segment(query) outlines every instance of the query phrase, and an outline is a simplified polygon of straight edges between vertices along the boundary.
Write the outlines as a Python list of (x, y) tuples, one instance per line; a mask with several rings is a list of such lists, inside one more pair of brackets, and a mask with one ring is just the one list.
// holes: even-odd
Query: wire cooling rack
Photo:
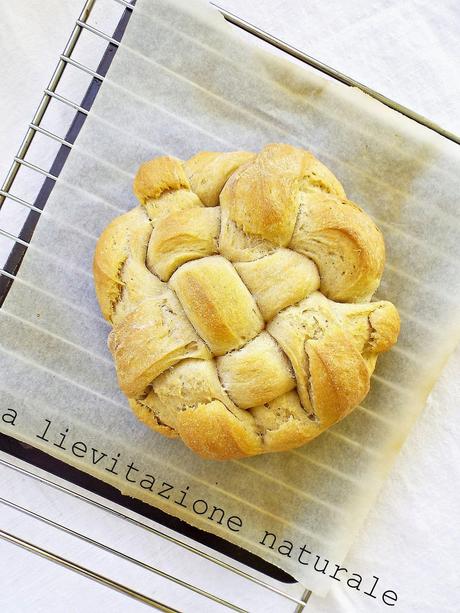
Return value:
[[(3, 509), (34, 521), (41, 530), (45, 527), (53, 533), (60, 533), (125, 562), (137, 572), (153, 574), (157, 581), (192, 594), (195, 600), (180, 600), (189, 603), (187, 610), (205, 610), (205, 603), (230, 610), (245, 611), (244, 595), (250, 584), (263, 608), (298, 613), (306, 608), (310, 594), (283, 572), (255, 556), (211, 535), (191, 527), (146, 504), (123, 496), (110, 486), (6, 435), (0, 434), (0, 474), (13, 471), (25, 490), (29, 481), (39, 482), (46, 492), (45, 497), (57, 496), (56, 505), (71, 498), (73, 504), (90, 506), (101, 522), (115, 520), (128, 523), (143, 534), (168, 544), (170, 555), (190, 556), (191, 563), (203, 565), (203, 573), (218, 578), (209, 589), (188, 576), (180, 577), (173, 569), (165, 570), (158, 560), (147, 562), (128, 552), (108, 545), (100, 538), (89, 533), (87, 526), (75, 527), (70, 519), (59, 521), (37, 507), (31, 508), (30, 499), (24, 502), (0, 497)], [(14, 216), (0, 215), (0, 238), (11, 245), (6, 261), (0, 269), (0, 307), (5, 298), (16, 276), (33, 235), (33, 231), (68, 155), (89, 111), (121, 40), (135, 3), (124, 0), (87, 0), (72, 32), (0, 191), (0, 213), (5, 213), (6, 205), (15, 207)], [(32, 539), (26, 539), (0, 527), (0, 538), (96, 582), (161, 611), (176, 611), (177, 603), (172, 589), (155, 590), (155, 594), (166, 594), (167, 604), (100, 572)], [(386, 105), (460, 145), (459, 137), (435, 125), (428, 120), (314, 59), (214, 4), (230, 23), (294, 58), (347, 85), (357, 87)], [(110, 35), (97, 28), (92, 18), (101, 3), (114, 8), (114, 32)], [(59, 115), (60, 121), (68, 113), (67, 129), (62, 136), (53, 129), (52, 115)], [(42, 158), (34, 160), (34, 146), (41, 137), (41, 152)], [(231, 586), (224, 595), (216, 594), (224, 583)], [(28, 188), (24, 189), (21, 179), (26, 172)], [(228, 593), (240, 596), (228, 598)]]
[[(112, 487), (4, 434), (0, 434), (0, 473), (14, 472), (26, 492), (31, 481), (39, 482), (47, 499), (57, 497), (54, 506), (64, 509), (69, 506), (69, 499), (90, 507), (103, 524), (110, 517), (128, 523), (159, 542), (158, 551), (164, 551), (167, 541), (169, 556), (189, 556), (193, 565), (199, 563), (204, 575), (217, 577), (217, 581), (200, 582), (190, 572), (181, 577), (176, 568), (165, 570), (159, 559), (152, 562), (139, 559), (141, 548), (132, 553), (108, 545), (97, 535), (90, 534), (90, 526), (75, 526), (75, 518), (50, 515), (54, 505), (40, 505), (29, 499), (18, 500), (18, 496), (0, 497), (3, 520), (7, 511), (37, 524), (37, 535), (27, 538), (0, 525), (0, 537), (8, 542), (159, 610), (174, 611), (177, 604), (187, 603), (187, 610), (208, 610), (206, 604), (238, 611), (247, 610), (245, 595), (250, 587), (260, 603), (266, 603), (275, 611), (302, 611), (310, 594), (285, 573), (254, 555), (230, 544), (217, 537), (194, 528), (146, 504), (124, 496)], [(32, 238), (35, 227), (75, 140), (84, 122), (119, 45), (135, 4), (122, 0), (87, 0), (76, 23), (0, 191), (0, 240), (9, 245), (7, 260), (0, 269), (0, 306), (13, 283), (22, 283), (16, 276)], [(44, 530), (64, 534), (110, 556), (115, 556), (140, 572), (156, 575), (155, 593), (165, 594), (164, 602), (132, 588), (126, 580), (119, 581), (70, 556), (67, 549), (62, 553), (57, 546), (42, 545), (38, 537)], [(114, 30), (110, 35), (96, 27), (99, 7), (100, 11), (112, 10)], [(179, 589), (193, 593), (194, 600), (176, 597)], [(172, 587), (160, 589), (161, 583), (169, 582)]]

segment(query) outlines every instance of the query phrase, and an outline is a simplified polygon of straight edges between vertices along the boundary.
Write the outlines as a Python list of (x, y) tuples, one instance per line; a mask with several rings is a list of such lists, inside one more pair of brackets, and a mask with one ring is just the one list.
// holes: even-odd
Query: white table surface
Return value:
[[(460, 39), (460, 13), (456, 0), (432, 3), (426, 0), (396, 1), (357, 0), (345, 3), (338, 0), (252, 0), (221, 0), (222, 6), (332, 66), (435, 121), (447, 129), (460, 134), (460, 77), (458, 66)], [(459, 559), (460, 525), (460, 466), (458, 401), (460, 397), (460, 353), (459, 349), (448, 363), (424, 411), (403, 448), (345, 564), (363, 575), (378, 576), (388, 589), (394, 589), (400, 597), (394, 609), (406, 613), (441, 613), (458, 611), (458, 576), (454, 566)], [(79, 0), (0, 0), (0, 174), (3, 178), (36, 107), (83, 2)], [(130, 611), (147, 610), (145, 606), (0, 541), (0, 609), (7, 612)], [(24, 536), (63, 551), (113, 577), (127, 577), (126, 564), (96, 554), (88, 561), (87, 547), (78, 543), (69, 544), (36, 528), (34, 521), (0, 508), (1, 526)], [(94, 520), (93, 510), (54, 497), (42, 487), (2, 470), (0, 476), (0, 496), (40, 503), (41, 511), (62, 518), (73, 513), (83, 529)], [(335, 585), (325, 600), (312, 596), (305, 610), (326, 613), (383, 611), (388, 606)], [(174, 586), (157, 591), (154, 579), (142, 589), (162, 595), (168, 603), (184, 610), (202, 610), (195, 601), (184, 600)], [(122, 529), (124, 541), (134, 543), (138, 536), (132, 527), (109, 521), (100, 527), (107, 542)], [(269, 610), (262, 603), (251, 610)]]

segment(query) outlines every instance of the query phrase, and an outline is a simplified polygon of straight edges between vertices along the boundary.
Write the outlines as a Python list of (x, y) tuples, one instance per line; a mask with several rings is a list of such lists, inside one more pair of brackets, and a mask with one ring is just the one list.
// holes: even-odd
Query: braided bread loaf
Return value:
[(170, 157), (160, 157), (141, 165), (134, 181), (134, 191), (141, 205), (112, 221), (98, 240), (94, 261), (95, 286), (102, 313), (113, 324), (108, 343), (115, 361), (119, 383), (136, 415), (157, 432), (170, 437), (179, 437), (193, 450), (206, 458), (227, 459), (285, 450), (302, 445), (348, 414), (367, 394), (378, 354), (389, 349), (396, 341), (399, 330), (399, 315), (391, 302), (369, 302), (379, 284), (384, 265), (384, 241), (378, 228), (358, 206), (347, 200), (342, 186), (329, 170), (310, 153), (286, 144), (271, 144), (259, 152), (199, 153), (186, 162)]

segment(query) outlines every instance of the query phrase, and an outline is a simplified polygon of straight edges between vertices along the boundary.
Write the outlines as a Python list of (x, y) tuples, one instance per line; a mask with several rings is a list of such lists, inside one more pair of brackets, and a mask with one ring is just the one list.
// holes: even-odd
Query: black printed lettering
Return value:
[(272, 539), (271, 544), (267, 546), (271, 549), (274, 549), (274, 546), (276, 542), (276, 535), (273, 533), (266, 531), (265, 530), (265, 534), (263, 538), (259, 543), (262, 545), (266, 546), (265, 540), (269, 537), (273, 538)]
[[(360, 587), (362, 580), (362, 576), (356, 573), (352, 573), (352, 577), (349, 578), (347, 582), (348, 587), (352, 589), (357, 589), (355, 590), (360, 591), (359, 587)], [(354, 580), (353, 576), (358, 578)]]
[(165, 489), (161, 489), (158, 493), (158, 495), (164, 498), (169, 500), (170, 497), (168, 493), (167, 497), (165, 494), (173, 489), (173, 485), (171, 485), (163, 481), (162, 486)]
[(36, 435), (36, 437), (46, 442), (49, 442), (49, 439), (46, 438), (46, 436), (51, 425), (51, 421), (47, 419), (45, 419), (46, 424), (47, 424), (43, 433), (41, 434), (43, 435)]
[[(87, 447), (85, 443), (80, 441), (76, 441), (72, 446), (71, 450), (72, 452), (76, 457), (83, 458), (87, 452)], [(79, 452), (81, 453), (76, 453)]]
[(302, 560), (302, 556), (305, 554), (311, 555), (311, 551), (307, 550), (305, 545), (301, 547), (300, 548), (300, 553), (298, 558), (298, 562), (303, 565), (307, 565), (310, 564), (306, 561)]
[(2, 417), (2, 421), (7, 424), (9, 424), (13, 426), (16, 426), (15, 421), (17, 417), (17, 413), (16, 409), (8, 408), (5, 413), (3, 413)]
[[(206, 513), (208, 511), (208, 507), (207, 502), (201, 499), (199, 499), (194, 501), (192, 506), (193, 510), (196, 514), (202, 515)], [(199, 507), (201, 507), (201, 510), (198, 510)]]
[(137, 483), (135, 479), (130, 479), (129, 476), (132, 471), (139, 472), (139, 469), (134, 467), (134, 465), (132, 461), (131, 463), (127, 465), (127, 470), (125, 475), (125, 479), (129, 482), (133, 483)]
[(149, 474), (145, 474), (145, 477), (140, 481), (139, 485), (144, 489), (148, 490), (153, 491), (153, 484), (154, 486), (156, 480), (153, 476)]
[(92, 461), (93, 465), (95, 465), (99, 463), (103, 458), (107, 457), (107, 454), (103, 452), (99, 452), (97, 449), (93, 448), (91, 449), (92, 453)]
[(337, 574), (341, 571), (345, 571), (347, 574), (348, 570), (347, 569), (336, 564), (336, 569), (333, 574), (329, 575), (331, 577), (329, 578), (335, 579), (335, 580), (340, 582), (342, 580), (339, 578), (337, 578)]
[(106, 471), (116, 475), (120, 474), (114, 470), (117, 464), (120, 457), (120, 453), (117, 453), (115, 457), (111, 458), (113, 461), (113, 463), (111, 467), (109, 468), (105, 468)]
[(379, 581), (379, 578), (375, 576), (372, 577), (376, 580), (375, 581), (370, 592), (364, 592), (364, 594), (371, 597), (376, 599), (377, 598), (373, 593), (376, 586)]
[(395, 606), (395, 605), (397, 601), (397, 594), (392, 590), (386, 590), (382, 595), (382, 600), (386, 605), (391, 606)]
[(212, 511), (210, 515), (209, 514), (209, 518), (211, 521), (215, 521), (214, 516), (216, 514), (215, 513), (219, 512), (220, 513), (220, 517), (216, 521), (219, 525), (222, 525), (222, 521), (224, 517), (225, 513), (224, 510), (215, 506), (214, 506)]
[(175, 500), (175, 504), (176, 504), (185, 508), (189, 508), (184, 503), (184, 501), (188, 493), (189, 487), (190, 486), (186, 486), (185, 489), (180, 491), (180, 492), (182, 495), (181, 499), (178, 501), (179, 500)]
[(53, 443), (53, 445), (61, 449), (66, 450), (66, 449), (63, 445), (64, 442), (66, 438), (69, 428), (67, 428), (64, 430), (65, 431), (60, 433), (61, 439), (59, 443)]
[(278, 547), (278, 552), (279, 554), (284, 556), (291, 557), (291, 554), (294, 546), (292, 542), (288, 540), (285, 539), (282, 544)]
[(230, 516), (227, 520), (227, 528), (233, 532), (239, 532), (240, 530), (243, 525), (242, 520), (239, 516), (233, 515), (234, 516)]
[(318, 565), (321, 558), (319, 557), (321, 556), (316, 555), (316, 560), (314, 564), (314, 570), (323, 574), (327, 574), (325, 572), (329, 563), (329, 560), (324, 559), (325, 564), (323, 564), (323, 568), (318, 568)]

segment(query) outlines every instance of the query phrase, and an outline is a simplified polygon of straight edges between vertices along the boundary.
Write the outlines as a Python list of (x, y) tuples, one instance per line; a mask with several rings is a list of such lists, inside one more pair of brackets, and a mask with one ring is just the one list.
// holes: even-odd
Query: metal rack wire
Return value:
[[(110, 51), (114, 53), (119, 45), (124, 28), (135, 5), (123, 0), (113, 0), (123, 8), (123, 25), (111, 36), (87, 22), (97, 1), (86, 0), (48, 85), (44, 90), (42, 98), (0, 190), (0, 209), (7, 199), (28, 211), (28, 216), (23, 226), (14, 233), (0, 226), (0, 235), (13, 242), (13, 249), (4, 267), (0, 268), (0, 279), (4, 280), (0, 288), (0, 305), (14, 282), (23, 257), (30, 244), (34, 227), (43, 211), (48, 196), (57, 179), (66, 157), (61, 155), (61, 161), (52, 165), (49, 171), (29, 161), (26, 157), (37, 133), (60, 145), (67, 153), (72, 147), (73, 141), (89, 111), (92, 100), (79, 103), (59, 93), (57, 88), (69, 65), (99, 82), (104, 81), (104, 71), (92, 69), (72, 57), (77, 47), (82, 33), (87, 32), (106, 42)], [(292, 594), (279, 582), (272, 581), (261, 573), (251, 572), (243, 565), (235, 563), (228, 557), (224, 558), (177, 533), (172, 533), (117, 505), (101, 500), (91, 492), (82, 490), (71, 483), (53, 477), (32, 464), (24, 462), (0, 449), (0, 467), (75, 499), (118, 518), (169, 542), (209, 563), (213, 564), (269, 593), (282, 597), (297, 613), (303, 610), (311, 593), (305, 589), (300, 597)], [(143, 561), (69, 526), (31, 508), (0, 496), (0, 502), (2, 506), (96, 548), (194, 593), (200, 597), (230, 610), (241, 611), (245, 610), (236, 604), (154, 565)], [(177, 611), (172, 606), (166, 604), (68, 558), (4, 529), (0, 529), (0, 538), (19, 547), (161, 611)], [(59, 136), (41, 125), (50, 108), (51, 101), (56, 101), (74, 110), (80, 120), (73, 138)], [(22, 169), (27, 169), (41, 176), (43, 181), (40, 188), (43, 198), (31, 201), (11, 193)]]
[[(110, 0), (121, 6), (122, 14), (121, 25), (112, 36), (87, 23), (97, 0), (86, 0), (56, 67), (0, 190), (0, 209), (7, 199), (28, 211), (27, 221), (16, 234), (0, 226), (0, 235), (14, 243), (11, 256), (0, 270), (0, 304), (15, 280), (23, 256), (30, 244), (34, 228), (65, 160), (66, 154), (61, 152), (61, 161), (46, 170), (26, 159), (35, 137), (39, 134), (58, 144), (68, 152), (72, 148), (74, 139), (89, 112), (92, 99), (76, 102), (58, 92), (57, 88), (69, 65), (87, 75), (94, 81), (104, 81), (104, 71), (95, 70), (76, 60), (73, 55), (84, 31), (105, 42), (108, 52), (115, 54), (131, 11), (135, 10), (135, 2), (131, 3), (126, 0)], [(292, 611), (300, 613), (306, 606), (311, 593), (306, 589), (299, 598), (281, 584), (271, 580), (205, 548), (134, 513), (108, 500), (104, 500), (74, 484), (52, 476), (34, 465), (25, 463), (13, 455), (0, 450), (0, 467), (66, 496), (71, 497), (102, 512), (113, 516), (162, 539), (166, 539), (169, 543), (254, 585), (266, 592), (279, 596), (292, 606)], [(136, 567), (168, 581), (222, 607), (237, 611), (245, 610), (233, 602), (163, 570), (158, 566), (143, 561), (67, 525), (12, 500), (0, 497), (0, 504), (20, 514), (125, 561)], [(225, 10), (215, 5), (229, 22), (295, 58), (348, 85), (358, 87), (381, 102), (459, 144), (459, 137), (440, 128), (429, 121), (348, 77), (321, 63)], [(0, 538), (145, 604), (162, 611), (177, 611), (173, 607), (39, 545), (0, 528)], [(53, 100), (76, 112), (77, 128), (72, 138), (60, 136), (41, 126)], [(22, 169), (27, 169), (43, 177), (41, 204), (13, 194), (12, 189)]]
[[(116, 507), (99, 501), (69, 484), (61, 483), (41, 474), (33, 467), (27, 467), (4, 453), (0, 453), (0, 465), (21, 475), (38, 482), (47, 488), (51, 488), (81, 501), (107, 513), (111, 514), (131, 524), (168, 541), (209, 562), (217, 564), (229, 572), (233, 573), (258, 586), (281, 596), (293, 604), (295, 613), (303, 611), (310, 595), (309, 591), (305, 590), (301, 598), (297, 598), (262, 579), (183, 540), (178, 536), (171, 535)], [(201, 596), (234, 611), (246, 611), (233, 603), (162, 570), (158, 567), (144, 562), (87, 535), (10, 500), (0, 497), (0, 504), (67, 534), (156, 575), (168, 580)], [(0, 538), (19, 546), (46, 559), (142, 602), (162, 611), (175, 611), (177, 610), (148, 596), (119, 583), (88, 568), (75, 563), (68, 559), (16, 536), (0, 528)]]

